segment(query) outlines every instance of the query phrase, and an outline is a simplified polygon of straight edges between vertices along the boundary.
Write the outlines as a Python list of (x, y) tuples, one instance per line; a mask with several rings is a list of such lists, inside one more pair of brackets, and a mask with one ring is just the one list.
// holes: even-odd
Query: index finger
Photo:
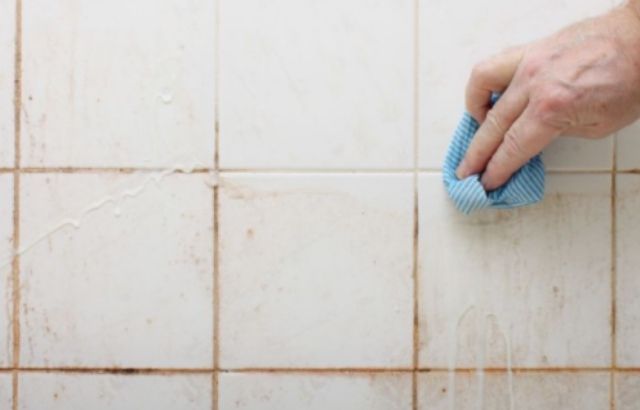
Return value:
[(524, 47), (520, 46), (509, 49), (504, 52), (476, 65), (473, 69), (466, 87), (466, 107), (468, 112), (479, 122), (483, 122), (487, 113), (492, 92), (502, 92), (507, 88), (514, 76), (517, 68), (523, 56)]

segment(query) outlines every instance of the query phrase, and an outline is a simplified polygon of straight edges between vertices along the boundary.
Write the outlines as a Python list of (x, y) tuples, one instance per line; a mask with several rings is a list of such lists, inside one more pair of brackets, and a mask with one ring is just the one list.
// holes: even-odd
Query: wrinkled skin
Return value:
[[(482, 172), (481, 181), (486, 190), (492, 190), (504, 184), (514, 172), (555, 139), (563, 135), (573, 135), (588, 138), (603, 138), (640, 118), (640, 0), (623, 5), (601, 16), (585, 20), (570, 26), (551, 36), (529, 44), (507, 50), (476, 65), (472, 71), (466, 93), (466, 108), (481, 125), (457, 171), (458, 178)], [(493, 108), (489, 109), (488, 104), (492, 90), (504, 93)]]

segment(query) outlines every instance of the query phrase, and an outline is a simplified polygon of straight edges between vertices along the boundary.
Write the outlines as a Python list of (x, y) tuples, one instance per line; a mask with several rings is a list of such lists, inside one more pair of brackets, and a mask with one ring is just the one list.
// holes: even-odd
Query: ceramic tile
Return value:
[[(13, 219), (13, 175), (0, 174), (0, 281), (3, 291), (0, 291), (0, 367), (6, 367), (11, 365), (12, 355), (12, 330), (11, 319), (12, 315), (13, 299), (11, 295), (12, 291)], [(2, 395), (0, 393), (0, 403), (2, 399)]]
[(638, 242), (640, 238), (640, 218), (638, 211), (640, 204), (640, 175), (617, 175), (617, 244), (617, 292), (616, 296), (617, 308), (617, 362), (619, 366), (630, 367), (640, 367), (640, 353), (637, 348), (640, 341), (640, 302), (637, 297), (640, 290), (640, 257), (638, 253)]
[(343, 367), (408, 366), (411, 362), (412, 340), (412, 282), (411, 275), (413, 196), (411, 175), (348, 175), (244, 174), (223, 177), (220, 205), (221, 271), (221, 362), (224, 367), (286, 366), (299, 367)]
[(220, 159), (223, 167), (256, 168), (318, 168), (412, 167), (413, 122), (413, 0), (380, 1), (372, 2), (364, 0), (343, 1), (281, 0), (267, 2), (260, 0), (235, 0), (220, 2)]
[(634, 410), (638, 408), (638, 403), (640, 403), (640, 374), (633, 372), (635, 373), (620, 373), (616, 374), (615, 385), (615, 401), (617, 410)]
[(2, 373), (0, 376), (0, 408), (5, 409), (12, 409), (12, 377), (11, 373)]
[(21, 326), (21, 364), (28, 366), (210, 367), (212, 363), (212, 194), (204, 175), (166, 175), (145, 173), (128, 175), (106, 174), (31, 174), (23, 176), (21, 191), (21, 283), (22, 287)]
[(613, 143), (613, 137), (608, 137), (603, 139), (591, 140), (586, 140), (582, 138), (572, 137), (563, 137), (558, 139), (548, 146), (543, 153), (543, 159), (545, 166), (548, 170), (604, 170), (609, 171), (612, 167)]
[(14, 85), (15, 25), (15, 1), (8, 0), (0, 1), (0, 167), (12, 167), (14, 163)]
[(510, 376), (505, 373), (490, 373), (482, 375), (467, 373), (457, 374), (453, 377), (446, 373), (420, 374), (419, 383), (420, 410), (438, 410), (453, 409), (462, 410), (481, 409), (504, 410), (512, 409), (525, 410), (552, 409), (575, 410), (609, 410), (609, 392), (610, 376), (606, 373), (553, 373), (517, 374)]
[(332, 374), (315, 375), (305, 374), (222, 374), (220, 380), (220, 409), (257, 410), (322, 410), (326, 409), (347, 410), (411, 410), (411, 374), (348, 375)]
[(542, 203), (531, 207), (505, 211), (487, 211), (468, 216), (460, 214), (446, 196), (440, 176), (431, 174), (420, 177), (420, 296), (421, 365), (432, 367), (518, 366), (523, 367), (605, 366), (610, 364), (610, 288), (611, 284), (610, 175), (553, 175), (548, 179), (546, 197)]
[(621, 170), (636, 170), (640, 169), (640, 123), (637, 122), (618, 132), (617, 137), (617, 168)]
[(90, 0), (64, 1), (35, 0), (23, 2), (23, 57), (22, 152), (23, 166), (151, 166), (162, 167), (182, 163), (209, 165), (213, 162), (215, 74), (215, 0), (148, 0), (138, 1), (118, 0), (99, 2)]
[[(552, 33), (569, 23), (607, 10), (611, 5), (610, 1), (592, 0), (569, 0), (560, 2), (553, 0), (533, 0), (525, 4), (508, 0), (496, 0), (489, 2), (467, 2), (463, 0), (432, 0), (420, 2), (420, 152), (419, 154), (421, 167), (436, 168), (441, 167), (445, 152), (454, 129), (464, 109), (464, 90), (471, 70), (474, 64), (508, 47), (528, 42)], [(606, 164), (610, 169), (610, 150), (604, 150), (610, 142), (571, 141), (562, 143), (550, 149), (548, 165), (554, 167), (587, 168), (599, 168)]]
[(169, 376), (143, 375), (73, 374), (47, 373), (45, 374), (21, 374), (19, 383), (20, 391), (18, 408), (22, 410), (66, 410), (91, 408), (93, 410), (131, 410), (146, 409), (169, 410), (177, 409), (184, 410), (211, 410), (211, 388), (212, 384), (210, 375), (173, 375)]

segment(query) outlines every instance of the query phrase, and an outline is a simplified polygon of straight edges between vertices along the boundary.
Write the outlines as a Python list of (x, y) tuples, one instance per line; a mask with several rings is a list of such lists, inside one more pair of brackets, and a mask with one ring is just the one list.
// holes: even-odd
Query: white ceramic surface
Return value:
[(221, 376), (220, 385), (220, 409), (255, 410), (270, 410), (293, 409), (318, 410), (332, 409), (339, 410), (411, 410), (411, 376), (406, 374), (351, 375), (329, 374), (295, 374), (226, 374)]
[(222, 177), (220, 209), (221, 261), (221, 362), (223, 367), (395, 367), (410, 366), (412, 354), (412, 291), (411, 268), (413, 204), (411, 175), (270, 175), (231, 176)]

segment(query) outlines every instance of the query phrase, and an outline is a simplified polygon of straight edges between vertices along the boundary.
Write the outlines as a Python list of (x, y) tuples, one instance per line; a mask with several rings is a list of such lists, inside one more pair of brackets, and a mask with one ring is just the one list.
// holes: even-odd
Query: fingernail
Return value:
[(467, 177), (469, 172), (468, 169), (466, 160), (463, 160), (460, 164), (456, 171), (456, 175), (458, 179), (463, 179)]

